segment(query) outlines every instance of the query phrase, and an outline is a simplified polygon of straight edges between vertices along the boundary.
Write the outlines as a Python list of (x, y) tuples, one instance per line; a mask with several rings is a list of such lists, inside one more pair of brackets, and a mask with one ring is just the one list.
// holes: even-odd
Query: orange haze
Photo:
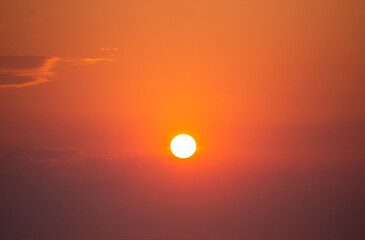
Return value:
[[(70, 239), (179, 238), (281, 240), (304, 239), (360, 239), (359, 211), (363, 198), (365, 133), (364, 28), (365, 4), (358, 0), (308, 1), (164, 0), (107, 0), (103, 1), (65, 0), (2, 0), (0, 4), (0, 182), (5, 197), (0, 200), (3, 239)], [(169, 149), (170, 140), (179, 133), (189, 134), (197, 141), (198, 149), (192, 158), (183, 161), (173, 157)]]

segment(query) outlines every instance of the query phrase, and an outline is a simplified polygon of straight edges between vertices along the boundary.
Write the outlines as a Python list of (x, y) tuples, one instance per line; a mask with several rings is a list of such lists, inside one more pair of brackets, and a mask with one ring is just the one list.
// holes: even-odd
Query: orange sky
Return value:
[[(3, 222), (5, 238), (56, 239), (169, 238), (276, 239), (358, 239), (357, 208), (360, 204), (359, 192), (364, 181), (364, 126), (365, 114), (364, 29), (365, 3), (355, 0), (313, 1), (163, 0), (105, 1), (61, 0), (2, 0), (0, 4), (0, 143), (1, 185), (7, 192), (8, 197), (0, 201), (5, 213)], [(173, 157), (169, 150), (169, 143), (174, 136), (181, 133), (191, 134), (198, 143), (198, 151), (191, 159), (183, 161)]]

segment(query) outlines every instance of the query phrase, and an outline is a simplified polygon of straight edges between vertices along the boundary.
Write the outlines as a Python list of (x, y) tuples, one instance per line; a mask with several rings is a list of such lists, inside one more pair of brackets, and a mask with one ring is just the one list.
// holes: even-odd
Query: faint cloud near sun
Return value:
[(24, 56), (4, 55), (0, 55), (0, 88), (18, 88), (30, 86), (50, 81), (49, 77), (55, 73), (52, 70), (55, 65), (64, 66), (72, 66), (89, 65), (104, 62), (114, 62), (118, 48), (106, 48), (104, 49), (100, 49), (103, 53), (103, 57), (91, 58), (66, 58), (47, 56)]

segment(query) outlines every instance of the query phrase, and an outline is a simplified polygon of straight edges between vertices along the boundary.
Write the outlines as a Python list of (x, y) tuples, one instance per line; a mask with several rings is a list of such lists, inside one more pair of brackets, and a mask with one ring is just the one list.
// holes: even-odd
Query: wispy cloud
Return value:
[[(39, 176), (46, 174), (50, 174), (56, 176), (72, 175), (75, 171), (80, 173), (86, 166), (88, 162), (86, 158), (86, 152), (82, 149), (78, 148), (60, 147), (47, 147), (45, 148), (27, 148), (5, 149), (0, 149), (0, 172), (4, 180), (5, 179), (9, 179), (5, 176), (16, 176), (20, 177)], [(1, 171), (5, 169), (8, 171)]]
[(58, 57), (38, 56), (22, 56), (0, 55), (0, 88), (4, 88), (15, 87), (17, 88), (35, 85), (49, 81), (47, 77), (53, 74), (51, 70), (54, 65), (59, 59)]
[(48, 77), (54, 74), (52, 70), (55, 65), (64, 66), (82, 66), (95, 64), (103, 62), (114, 62), (116, 54), (117, 48), (106, 48), (104, 49), (100, 49), (103, 53), (103, 57), (89, 58), (60, 57), (50, 56), (22, 56), (4, 55), (0, 55), (0, 88), (18, 88), (30, 86), (50, 81)]
[(113, 62), (116, 60), (113, 58), (62, 58), (59, 62), (62, 64), (68, 64), (77, 66), (78, 65), (88, 65), (103, 62)]
[(91, 57), (81, 58), (64, 58), (60, 59), (59, 63), (62, 64), (68, 64), (76, 66), (83, 65), (90, 65), (98, 63), (107, 62), (114, 62), (116, 61), (116, 57), (118, 50), (118, 48), (101, 48), (100, 51), (101, 52), (100, 57), (90, 58)]
[(95, 177), (100, 176), (100, 172), (109, 176), (117, 176), (136, 174), (139, 170), (148, 168), (152, 166), (146, 164), (143, 159), (135, 158), (110, 158), (102, 156), (96, 156), (81, 148), (75, 147), (50, 147), (8, 148), (0, 146), (0, 179), (7, 175), (16, 175), (20, 177), (24, 176), (48, 174), (55, 176), (66, 176), (94, 175)]
[(63, 148), (57, 147), (59, 148), (40, 148), (36, 149), (28, 150), (26, 155), (24, 156), (27, 156), (29, 161), (34, 162), (42, 163), (46, 164), (50, 166), (73, 166), (78, 165), (80, 161), (83, 157), (85, 153), (85, 151), (81, 149), (77, 148)]
[(101, 48), (100, 51), (104, 54), (108, 55), (108, 56), (112, 57), (116, 56), (117, 52), (118, 52), (118, 48), (116, 47), (112, 48)]

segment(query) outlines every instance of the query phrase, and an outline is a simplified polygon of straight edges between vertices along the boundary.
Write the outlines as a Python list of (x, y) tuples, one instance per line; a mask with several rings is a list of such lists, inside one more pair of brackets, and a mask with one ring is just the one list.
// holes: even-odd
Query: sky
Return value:
[[(132, 0), (0, 0), (0, 238), (5, 239), (105, 240), (126, 239), (324, 240), (361, 240), (365, 235), (361, 220), (363, 213), (365, 172), (365, 2), (358, 0), (281, 0), (277, 1), (261, 0)], [(191, 158), (182, 160), (173, 156), (169, 148), (172, 137), (182, 133), (191, 135), (197, 142), (197, 151)]]

